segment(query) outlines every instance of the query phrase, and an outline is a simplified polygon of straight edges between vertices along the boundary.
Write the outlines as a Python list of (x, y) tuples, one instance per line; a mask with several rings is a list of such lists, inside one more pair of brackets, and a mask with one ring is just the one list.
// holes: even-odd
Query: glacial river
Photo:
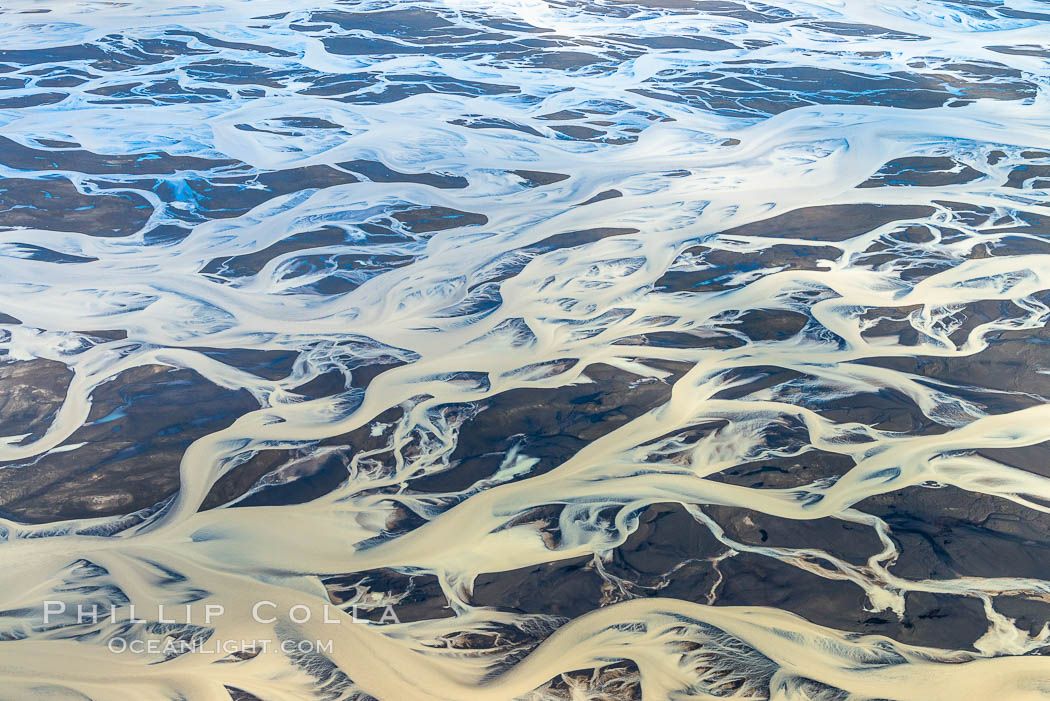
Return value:
[(0, 699), (107, 701), (603, 701), (709, 699), (800, 701), (1021, 701), (1050, 699), (1050, 7), (1046, 0), (682, 0), (188, 1), (13, 0), (0, 7), (0, 437)]

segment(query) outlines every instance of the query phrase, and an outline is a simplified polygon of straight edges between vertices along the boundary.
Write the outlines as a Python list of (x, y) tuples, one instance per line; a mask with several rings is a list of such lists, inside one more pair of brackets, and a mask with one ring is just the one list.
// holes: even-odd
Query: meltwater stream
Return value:
[(0, 479), (0, 699), (365, 701), (772, 699), (798, 701), (1050, 699), (1050, 76), (1050, 4), (1044, 0), (696, 0), (188, 1), (13, 0), (0, 7)]

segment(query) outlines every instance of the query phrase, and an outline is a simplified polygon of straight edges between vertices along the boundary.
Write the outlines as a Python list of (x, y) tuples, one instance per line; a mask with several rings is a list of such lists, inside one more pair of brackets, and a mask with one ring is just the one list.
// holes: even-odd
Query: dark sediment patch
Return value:
[(214, 483), (202, 503), (200, 511), (209, 510), (227, 504), (248, 492), (262, 477), (278, 468), (291, 457), (291, 451), (275, 450), (266, 450), (259, 452), (247, 461), (237, 466), (225, 474)]
[[(994, 607), (998, 612), (1014, 620), (1016, 626), (1034, 637), (1039, 635), (1050, 622), (1050, 602), (1040, 601), (1014, 596), (1001, 596), (995, 598)], [(1044, 647), (1036, 650), (1030, 654), (1050, 655), (1050, 648)]]
[(227, 159), (217, 160), (188, 156), (177, 156), (161, 151), (127, 154), (99, 154), (78, 148), (48, 149), (35, 149), (4, 137), (0, 137), (0, 163), (18, 170), (29, 171), (66, 171), (96, 175), (169, 175), (184, 171), (204, 171), (241, 165), (239, 161)]
[(226, 277), (239, 277), (257, 274), (273, 258), (292, 252), (318, 247), (346, 244), (350, 241), (350, 237), (343, 229), (335, 227), (325, 227), (315, 231), (294, 234), (261, 250), (250, 253), (213, 259), (199, 271), (204, 274), (216, 274)]
[(759, 64), (713, 70), (682, 71), (667, 77), (657, 75), (647, 81), (644, 88), (632, 88), (628, 91), (652, 98), (688, 105), (726, 116), (741, 117), (769, 116), (806, 106), (844, 104), (892, 107), (904, 109), (927, 109), (982, 98), (1001, 100), (1018, 100), (1035, 97), (1037, 86), (1017, 75), (988, 77), (988, 72), (996, 69), (952, 64), (929, 66), (923, 62), (912, 63), (913, 71), (896, 71), (879, 75), (805, 66), (770, 66)]
[(598, 608), (601, 598), (603, 581), (590, 564), (591, 557), (586, 556), (566, 560), (554, 561), (507, 572), (480, 574), (475, 581), (472, 602), (478, 605), (508, 609), (523, 613), (550, 615), (573, 618)]
[(373, 182), (406, 182), (423, 184), (442, 189), (458, 189), (467, 187), (468, 181), (465, 177), (436, 173), (403, 173), (396, 171), (377, 161), (355, 160), (336, 164), (341, 168), (354, 172), (367, 178)]
[[(667, 400), (673, 380), (635, 384), (639, 377), (603, 364), (588, 366), (585, 374), (594, 382), (555, 389), (521, 388), (507, 391), (486, 400), (484, 410), (461, 430), (457, 446), (451, 457), (453, 470), (412, 481), (412, 489), (424, 492), (458, 491), (495, 473), (508, 451), (517, 444), (523, 455), (540, 459), (530, 475), (541, 474), (555, 468), (588, 443), (608, 433)], [(682, 373), (685, 367), (673, 367), (673, 372)]]
[(235, 687), (228, 686), (224, 686), (225, 690), (229, 693), (231, 701), (264, 701), (264, 700), (245, 691)]
[(704, 51), (720, 51), (730, 49), (740, 49), (736, 45), (728, 41), (714, 37), (687, 37), (683, 36), (633, 37), (615, 36), (615, 40), (625, 43), (655, 49), (692, 49)]
[(346, 390), (348, 385), (348, 378), (344, 373), (338, 370), (330, 370), (319, 375), (311, 380), (296, 387), (292, 391), (304, 397), (315, 398), (326, 397), (340, 394)]
[(0, 362), (0, 384), (3, 388), (0, 398), (0, 434), (11, 436), (28, 434), (22, 442), (35, 440), (44, 434), (64, 401), (66, 390), (72, 378), (72, 374), (63, 363), (55, 361), (36, 359), (24, 361)]
[(127, 332), (122, 329), (96, 329), (98, 330), (78, 331), (74, 333), (89, 337), (97, 342), (104, 342), (118, 340), (124, 340), (128, 338)]
[(795, 336), (804, 329), (809, 322), (808, 316), (802, 313), (783, 309), (753, 309), (751, 310), (732, 310), (733, 320), (731, 324), (727, 324), (724, 328), (735, 331), (746, 336), (750, 341), (755, 342), (781, 341)]
[(804, 376), (799, 372), (774, 366), (739, 366), (731, 369), (724, 374), (723, 381), (730, 386), (715, 393), (712, 398), (725, 400), (736, 399), (742, 399), (756, 392), (796, 380)]
[(416, 234), (436, 232), (463, 226), (478, 226), (486, 224), (488, 219), (485, 215), (471, 212), (467, 212), (440, 206), (429, 206), (410, 209), (394, 214), (393, 217), (403, 224), (406, 229)]
[(841, 477), (856, 465), (851, 457), (815, 449), (798, 456), (768, 459), (741, 464), (711, 475), (706, 479), (752, 488), (790, 489), (810, 484), (819, 480)]
[[(783, 518), (748, 509), (711, 505), (703, 507), (705, 512), (723, 528), (726, 536), (739, 543), (752, 546), (791, 549), (817, 549), (856, 565), (863, 565), (869, 558), (882, 550), (882, 545), (874, 529), (865, 525), (833, 518), (799, 520)], [(830, 569), (832, 565), (821, 562), (822, 567)]]
[(210, 358), (217, 360), (227, 365), (253, 374), (268, 380), (277, 380), (287, 377), (291, 372), (299, 354), (298, 350), (269, 350), (229, 349), (199, 347), (191, 349), (202, 353)]
[[(713, 562), (728, 550), (678, 505), (658, 504), (650, 506), (639, 515), (639, 529), (614, 551), (610, 562), (602, 566), (609, 574), (626, 580), (630, 595), (667, 597), (707, 604), (712, 597), (716, 606), (770, 606), (795, 613), (817, 624), (859, 633), (884, 635), (908, 644), (968, 649), (988, 628), (980, 601), (965, 597), (908, 593), (905, 617), (899, 620), (893, 612), (872, 613), (865, 610), (866, 598), (862, 589), (849, 581), (827, 579), (776, 559), (754, 553), (741, 553)], [(628, 596), (604, 582), (588, 556), (505, 572), (484, 574), (476, 580), (473, 603), (523, 612), (575, 617)], [(830, 539), (852, 554), (849, 559), (861, 559), (877, 543), (873, 536), (854, 541), (864, 527), (828, 519), (807, 523), (777, 519), (776, 532), (779, 546), (819, 547)], [(729, 507), (721, 507), (718, 517), (736, 530), (743, 541), (755, 536), (760, 541), (762, 528), (746, 519), (770, 517)], [(822, 532), (830, 525), (836, 533)]]
[(141, 230), (152, 213), (152, 206), (142, 197), (126, 192), (97, 195), (84, 195), (70, 182), (62, 178), (39, 180), (7, 178), (0, 181), (0, 226), (16, 226), (83, 233), (103, 237), (127, 236)]
[(0, 98), (0, 109), (16, 109), (43, 106), (60, 103), (70, 96), (66, 93), (60, 92), (40, 92), (21, 97)]
[(144, 366), (127, 371), (96, 389), (89, 420), (67, 440), (66, 445), (85, 444), (69, 451), (49, 453), (22, 467), (9, 464), (0, 471), (0, 512), (18, 520), (40, 523), (64, 519), (117, 515), (152, 506), (173, 494), (179, 486), (179, 462), (186, 447), (194, 440), (229, 426), (238, 416), (258, 406), (247, 392), (221, 389), (189, 370), (174, 370), (165, 366)]
[[(713, 559), (727, 550), (706, 528), (698, 527), (695, 519), (678, 504), (652, 504), (639, 513), (637, 528), (622, 545), (612, 551), (611, 557), (602, 565), (606, 572), (630, 583), (632, 593), (649, 596), (656, 595), (706, 602), (706, 595), (712, 591), (718, 578)], [(622, 598), (614, 589), (606, 586), (602, 593), (611, 600)]]
[(309, 189), (320, 189), (358, 182), (359, 178), (349, 172), (323, 165), (318, 165), (275, 171), (266, 171), (254, 174), (204, 174), (194, 171), (187, 171), (184, 177), (173, 179), (144, 177), (124, 180), (92, 180), (93, 185), (103, 190), (124, 189), (150, 191), (167, 204), (178, 203), (179, 207), (169, 208), (166, 213), (191, 225), (210, 219), (231, 218), (241, 216), (253, 208), (278, 196)]
[(614, 342), (613, 345), (645, 345), (657, 347), (676, 348), (716, 348), (720, 349), (735, 348), (744, 345), (743, 341), (729, 334), (715, 330), (698, 330), (682, 332), (655, 332), (624, 337)]
[(583, 206), (592, 204), (611, 199), (619, 198), (623, 196), (620, 190), (610, 189), (601, 192), (588, 199), (587, 201), (581, 203), (576, 206)]
[(524, 250), (537, 250), (541, 251), (575, 247), (598, 241), (604, 238), (639, 233), (639, 230), (631, 228), (597, 228), (560, 233), (550, 236), (529, 246)]
[(169, 36), (186, 36), (195, 38), (202, 43), (217, 48), (227, 48), (240, 51), (264, 53), (275, 56), (290, 57), (295, 55), (289, 52), (263, 45), (240, 42), (234, 42), (223, 40), (200, 32), (181, 29), (166, 30), (165, 34)]
[(1026, 577), (1050, 580), (1050, 524), (1044, 519), (1032, 518), (1030, 509), (1005, 499), (965, 491), (950, 486), (935, 489), (914, 487), (868, 498), (856, 505), (859, 510), (879, 516), (889, 525), (901, 554), (890, 570), (899, 576), (911, 579), (948, 579), (961, 576), (986, 577)]
[(900, 432), (929, 435), (945, 432), (955, 424), (937, 421), (925, 415), (921, 408), (907, 395), (893, 388), (884, 388), (869, 392), (859, 392), (848, 397), (838, 398), (810, 406), (824, 417), (839, 424), (857, 422), (881, 431)]
[[(712, 249), (705, 246), (697, 246), (686, 250), (678, 257), (681, 263), (691, 259), (702, 263), (702, 268), (697, 270), (681, 269), (670, 269), (653, 285), (658, 289), (666, 289), (670, 291), (719, 291), (741, 287), (743, 282), (731, 282), (732, 275), (782, 268), (786, 270), (816, 270), (827, 269), (822, 260), (835, 260), (841, 256), (840, 249), (830, 246), (794, 246), (786, 244), (776, 244), (757, 251), (742, 252)], [(778, 235), (770, 231), (770, 235)]]
[(525, 180), (526, 187), (537, 187), (560, 182), (569, 178), (570, 176), (566, 174), (556, 173), (551, 173), (542, 171), (520, 170), (514, 170), (510, 172)]
[(575, 670), (564, 672), (541, 688), (545, 698), (551, 698), (568, 701), (580, 698), (582, 694), (587, 694), (582, 698), (623, 701), (642, 701), (642, 696), (639, 670), (634, 663), (615, 663), (596, 669)]
[(472, 129), (507, 129), (539, 137), (543, 135), (530, 126), (509, 120), (492, 117), (472, 117), (465, 119), (453, 119), (449, 123), (459, 126), (463, 126)]
[(788, 238), (835, 242), (847, 240), (891, 222), (900, 220), (925, 219), (937, 211), (932, 207), (921, 205), (898, 205), (852, 204), (814, 207), (805, 207), (761, 221), (725, 230), (722, 235)]
[(1050, 376), (1040, 373), (1046, 353), (1042, 345), (1032, 340), (1006, 340), (995, 340), (984, 351), (968, 356), (942, 357), (922, 356), (908, 357), (872, 358), (858, 362), (930, 379), (929, 386), (949, 395), (973, 402), (994, 414), (1005, 413), (1043, 404), (1050, 395)]
[[(254, 488), (256, 492), (236, 503), (236, 507), (287, 505), (307, 502), (330, 492), (340, 485), (348, 476), (347, 463), (354, 453), (385, 448), (390, 437), (384, 433), (373, 435), (371, 423), (350, 432), (318, 441), (318, 447), (346, 446), (347, 450), (310, 458), (310, 450), (263, 450), (228, 472), (215, 483), (202, 505), (202, 510), (215, 508), (241, 497)], [(379, 374), (400, 364), (395, 361), (361, 366), (353, 369), (350, 383), (341, 372), (328, 372), (295, 389), (296, 393), (313, 398), (330, 396), (365, 387)], [(273, 351), (238, 351), (230, 351), (234, 358), (247, 359), (262, 363), (257, 367), (251, 366), (243, 368), (261, 375), (265, 372), (274, 375), (273, 379), (286, 376), (296, 354)], [(375, 422), (391, 424), (400, 418), (401, 410), (395, 407), (376, 417)], [(295, 465), (283, 471), (279, 479), (266, 477), (293, 461)], [(230, 362), (224, 353), (219, 359)]]
[(268, 484), (264, 488), (249, 495), (239, 502), (236, 506), (274, 506), (306, 503), (329, 493), (345, 481), (349, 474), (346, 466), (347, 456), (337, 453), (320, 456), (316, 458), (302, 458), (294, 462), (294, 473), (286, 476), (280, 483)]
[(967, 165), (958, 163), (947, 157), (910, 157), (890, 161), (873, 176), (857, 187), (863, 188), (893, 186), (913, 186), (936, 187), (966, 183), (981, 178), (984, 174)]
[(372, 594), (371, 600), (366, 593), (357, 612), (358, 618), (378, 621), (385, 613), (383, 605), (371, 610), (366, 609), (369, 601), (374, 601), (381, 596), (383, 601), (397, 601), (390, 604), (401, 623), (452, 617), (454, 613), (449, 607), (436, 575), (405, 574), (388, 568), (321, 577), (322, 581), (329, 593), (331, 602), (341, 605), (354, 600), (359, 588)]
[(1044, 442), (1033, 445), (1010, 448), (983, 448), (973, 451), (977, 454), (1003, 464), (1050, 478), (1050, 442)]
[[(252, 176), (229, 176), (189, 179), (188, 186), (194, 192), (199, 210), (208, 217), (225, 218), (240, 216), (254, 207), (275, 197), (306, 189), (318, 189), (358, 182), (358, 177), (344, 171), (324, 165), (318, 165), (277, 171), (266, 172)], [(173, 191), (169, 193), (167, 183), (162, 183), (155, 191), (166, 201), (181, 201), (182, 196)]]
[(891, 612), (871, 612), (864, 610), (867, 603), (862, 589), (851, 582), (828, 580), (777, 560), (748, 553), (742, 553), (723, 561), (720, 567), (724, 580), (718, 591), (717, 605), (769, 606), (797, 614), (819, 625), (866, 634), (883, 635), (906, 644), (958, 649), (971, 649), (974, 642), (986, 631), (988, 624), (980, 602), (971, 598), (913, 592), (906, 595), (906, 614), (900, 619)]

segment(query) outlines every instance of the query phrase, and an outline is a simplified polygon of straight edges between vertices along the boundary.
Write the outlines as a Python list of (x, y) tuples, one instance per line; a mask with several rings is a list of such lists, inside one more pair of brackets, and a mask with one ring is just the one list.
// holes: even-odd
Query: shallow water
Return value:
[(311, 3), (307, 10), (268, 0), (191, 3), (14, 1), (0, 9), (0, 440), (0, 699), (488, 700), (732, 698), (823, 701), (1050, 698), (1050, 360), (1050, 3), (1038, 0), (743, 3), (718, 0)]

